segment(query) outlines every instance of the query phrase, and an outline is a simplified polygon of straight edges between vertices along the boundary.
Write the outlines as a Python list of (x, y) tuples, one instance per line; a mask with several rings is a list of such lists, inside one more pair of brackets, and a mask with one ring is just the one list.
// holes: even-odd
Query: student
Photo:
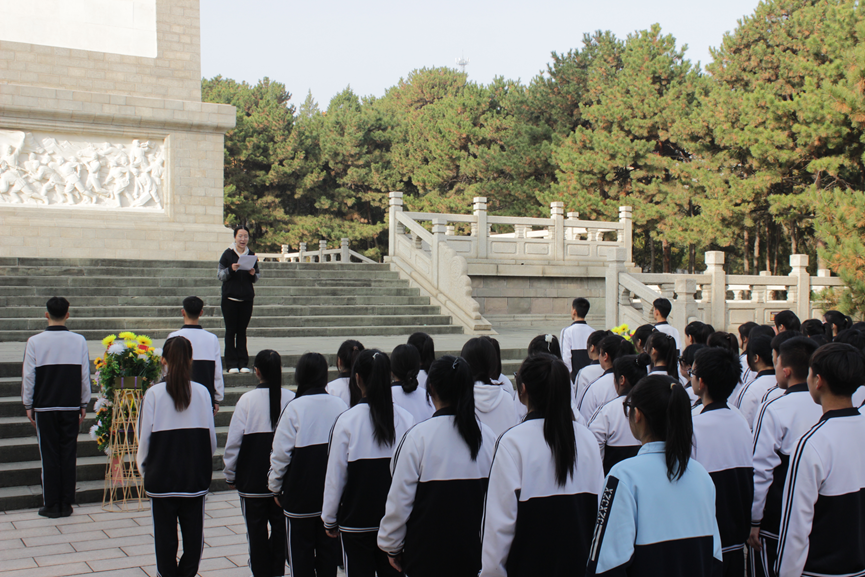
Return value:
[(339, 397), (348, 407), (354, 406), (360, 400), (360, 394), (353, 382), (352, 375), (350, 374), (351, 368), (360, 352), (364, 350), (364, 346), (359, 341), (353, 340), (346, 340), (340, 346), (337, 352), (337, 365), (338, 377), (327, 384), (326, 389), (329, 394)]
[(391, 462), (392, 481), (388, 495), (385, 514), (378, 532), (377, 545), (388, 554), (392, 567), (415, 577), (463, 576), (476, 577), (480, 569), (481, 549), (480, 534), (484, 500), (495, 443), (493, 431), (478, 420), (475, 413), (472, 376), (467, 362), (459, 357), (445, 356), (433, 363), (430, 370), (427, 389), (436, 409), (432, 418), (411, 428), (402, 439)]
[(667, 320), (672, 310), (672, 305), (668, 299), (664, 298), (658, 298), (653, 303), (653, 317), (656, 322), (655, 329), (661, 332), (671, 335), (675, 341), (677, 350), (682, 350), (682, 345), (680, 335), (677, 329), (668, 323)]
[[(740, 363), (742, 367), (741, 385), (739, 389), (740, 391), (742, 386), (749, 384), (756, 376), (754, 372), (750, 369), (747, 358), (747, 346), (751, 330), (759, 326), (753, 322), (748, 322), (739, 326), (738, 330), (741, 346)], [(738, 393), (730, 397), (730, 399), (737, 399)]]
[(334, 577), (339, 559), (338, 545), (325, 535), (322, 519), (322, 500), (328, 456), (328, 439), (337, 417), (349, 408), (342, 400), (327, 393), (328, 363), (320, 353), (306, 353), (299, 359), (295, 371), (297, 397), (286, 406), (279, 420), (274, 436), (267, 481), (269, 491), (279, 496), (278, 502), (285, 518), (284, 534), (288, 535), (288, 557), (291, 577)]
[(720, 574), (722, 567), (722, 552), (716, 513), (715, 489), (711, 478), (702, 465), (690, 459), (693, 431), (688, 395), (675, 379), (664, 375), (650, 375), (638, 382), (623, 402), (632, 432), (642, 445), (638, 455), (615, 465), (607, 476), (585, 577), (608, 575), (654, 575), (668, 577), (707, 577)]
[(613, 364), (613, 373), (617, 392), (619, 396), (600, 407), (592, 417), (588, 424), (589, 430), (594, 434), (599, 446), (605, 476), (616, 463), (636, 455), (640, 447), (639, 441), (633, 436), (623, 411), (622, 406), (626, 396), (637, 382), (647, 376), (646, 367), (640, 360), (638, 355), (626, 355), (616, 359)]
[(632, 341), (638, 354), (645, 352), (645, 345), (650, 335), (656, 331), (654, 325), (646, 324), (638, 327), (634, 332), (632, 336)]
[(724, 577), (743, 577), (745, 573), (744, 547), (749, 535), (751, 506), (754, 491), (753, 482), (752, 435), (747, 421), (727, 403), (727, 398), (739, 383), (741, 368), (737, 353), (727, 348), (709, 347), (697, 351), (690, 373), (692, 388), (701, 397), (701, 409), (693, 413), (694, 442), (691, 457), (705, 467), (714, 482), (716, 495), (715, 506), (723, 555)]
[[(842, 331), (838, 333), (833, 342), (837, 342), (850, 344), (865, 355), (865, 332), (855, 328), (851, 328)], [(855, 407), (860, 408), (865, 404), (865, 387), (861, 387), (852, 395), (852, 400)]]
[(408, 411), (413, 417), (415, 423), (423, 422), (433, 415), (434, 409), (428, 398), (427, 390), (419, 386), (418, 379), (420, 368), (420, 356), (415, 347), (407, 344), (396, 346), (391, 355), (391, 364), (392, 392), (393, 402)]
[(657, 331), (649, 337), (646, 344), (645, 351), (641, 356), (644, 361), (650, 364), (648, 371), (649, 374), (665, 374), (674, 378), (679, 378), (678, 367), (679, 350), (673, 337), (666, 333)]
[(701, 350), (707, 348), (704, 344), (692, 344), (685, 348), (679, 361), (679, 373), (677, 376), (681, 383), (682, 379), (686, 382), (685, 387), (691, 401), (692, 407), (695, 407), (698, 402), (700, 402), (700, 397), (693, 388), (691, 381), (690, 374), (696, 354)]
[(825, 328), (822, 321), (818, 319), (809, 319), (801, 322), (801, 331), (803, 335), (808, 337), (821, 336), (825, 336)]
[(539, 335), (533, 338), (528, 347), (528, 356), (536, 354), (550, 354), (562, 360), (562, 355), (559, 341), (555, 335), (549, 334)]
[(711, 325), (698, 321), (693, 321), (686, 326), (685, 331), (687, 346), (698, 344), (706, 345), (710, 336), (715, 332), (714, 327)]
[(793, 311), (785, 310), (776, 314), (774, 320), (776, 334), (787, 331), (800, 332), (801, 328), (801, 323), (799, 318)]
[(517, 424), (517, 415), (512, 397), (501, 385), (493, 384), (490, 376), (495, 370), (496, 357), (494, 348), (490, 340), (480, 337), (470, 339), (463, 347), (460, 356), (468, 362), (474, 381), (474, 393), (475, 407), (478, 418), (485, 424), (491, 428), (497, 437), (507, 429)]
[(860, 575), (865, 573), (865, 550), (862, 546), (861, 528), (865, 523), (861, 504), (865, 483), (865, 456), (859, 448), (859, 440), (865, 438), (865, 419), (851, 403), (851, 395), (865, 380), (862, 354), (849, 344), (831, 343), (821, 347), (812, 355), (807, 383), (811, 397), (822, 407), (823, 415), (801, 438), (792, 457), (782, 499), (782, 519), (776, 573), (782, 577), (793, 575)]
[(563, 362), (550, 355), (539, 354), (528, 358), (522, 363), (516, 378), (519, 397), (529, 410), (525, 421), (504, 433), (498, 440), (489, 477), (489, 484), (484, 511), (481, 577), (561, 576), (573, 574), (585, 566), (603, 480), (601, 460), (595, 439), (585, 427), (574, 422), (568, 403), (570, 389), (568, 371)]
[(599, 354), (599, 346), (601, 341), (606, 337), (612, 335), (611, 331), (599, 330), (592, 333), (587, 340), (588, 352), (590, 360), (590, 364), (585, 367), (578, 373), (575, 381), (573, 381), (572, 389), (573, 393), (572, 398), (575, 402), (581, 399), (587, 387), (604, 373), (604, 369), (600, 367)]
[(502, 365), (500, 344), (498, 342), (495, 338), (483, 336), (482, 338), (489, 340), (493, 346), (495, 353), (495, 365), (490, 375), (491, 380), (493, 384), (501, 385), (513, 398), (516, 398), (516, 393), (512, 383), (508, 377), (502, 372)]
[(768, 399), (767, 393), (774, 398), (777, 394), (773, 395), (770, 391), (777, 390), (777, 382), (772, 360), (772, 339), (762, 336), (751, 336), (748, 341), (747, 355), (749, 366), (755, 374), (755, 378), (749, 383), (742, 387), (741, 391), (734, 403), (753, 429), (760, 404)]
[(321, 517), (328, 536), (341, 539), (346, 577), (371, 577), (376, 574), (380, 577), (401, 574), (390, 565), (387, 554), (377, 547), (376, 538), (391, 483), (390, 462), (396, 443), (414, 423), (410, 413), (393, 403), (390, 383), (391, 367), (387, 355), (374, 349), (361, 351), (353, 365), (352, 372), (362, 397), (356, 405), (338, 417), (331, 431)]
[(205, 385), (210, 393), (213, 402), (214, 412), (218, 412), (219, 404), (224, 399), (224, 384), (220, 344), (217, 336), (203, 329), (199, 322), (204, 306), (203, 300), (195, 296), (190, 296), (183, 300), (181, 312), (184, 322), (182, 328), (169, 334), (168, 338), (181, 336), (189, 340), (193, 348), (192, 380)]
[(633, 345), (622, 337), (615, 335), (604, 338), (599, 345), (599, 359), (601, 367), (605, 370), (602, 375), (587, 387), (576, 408), (582, 418), (584, 423), (588, 423), (595, 411), (604, 404), (618, 396), (613, 373), (613, 364), (616, 358), (635, 353)]
[(234, 243), (224, 251), (219, 260), (217, 277), (222, 283), (222, 295), (221, 306), (225, 327), (225, 360), (229, 373), (250, 373), (248, 366), (249, 357), (247, 349), (247, 328), (252, 316), (255, 292), (254, 285), (261, 276), (258, 260), (247, 272), (239, 270), (239, 257), (256, 255), (248, 249), (249, 231), (244, 225), (234, 230)]
[(586, 298), (578, 297), (572, 301), (571, 312), (572, 324), (562, 329), (560, 337), (561, 348), (563, 353), (563, 360), (569, 371), (572, 382), (576, 377), (577, 373), (591, 362), (588, 353), (587, 339), (595, 330), (586, 323), (586, 317), (590, 309), (590, 303)]
[(825, 335), (827, 339), (831, 342), (840, 331), (851, 328), (853, 323), (851, 318), (836, 310), (830, 310), (825, 313), (823, 317), (824, 321)]
[[(191, 381), (192, 344), (184, 337), (176, 337), (164, 343), (162, 361), (166, 368), (165, 380), (150, 387), (146, 392), (139, 415), (137, 466), (143, 478), (145, 492), (150, 498), (154, 529), (157, 572), (163, 577), (192, 577), (197, 574), (204, 544), (203, 536), (205, 499), (212, 479), (212, 458), (217, 446), (213, 410), (209, 392), (204, 385)], [(177, 561), (177, 529), (178, 521), (183, 539), (183, 556)]]
[(241, 508), (247, 529), (250, 568), (254, 577), (271, 577), (284, 575), (286, 554), (285, 523), (281, 508), (272, 498), (278, 494), (268, 489), (268, 474), (275, 427), (284, 408), (295, 397), (295, 393), (282, 388), (282, 362), (279, 354), (272, 350), (263, 350), (255, 357), (253, 370), (260, 384), (251, 391), (244, 393), (237, 402), (231, 419), (223, 456), (226, 484), (232, 489), (237, 489), (240, 496)]
[(706, 343), (708, 347), (714, 347), (725, 348), (738, 356), (739, 354), (739, 342), (735, 334), (729, 333), (722, 331), (716, 331), (709, 336)]
[(86, 409), (92, 398), (89, 368), (90, 364), (87, 343), (83, 336), (69, 331), (65, 326), (69, 316), (69, 302), (63, 297), (52, 297), (46, 302), (48, 326), (45, 331), (29, 338), (25, 348), (22, 376), (22, 400), (28, 419), (36, 429), (41, 462), (43, 505), (38, 512), (40, 516), (55, 518), (71, 516), (75, 502), (77, 442), (79, 429), (86, 415)]
[(776, 379), (782, 395), (762, 404), (754, 427), (753, 444), (754, 466), (754, 497), (751, 512), (751, 529), (749, 538), (751, 575), (757, 577), (774, 577), (774, 565), (776, 558), (780, 525), (783, 487), (786, 479), (790, 457), (793, 453), (800, 437), (818, 421), (822, 413), (820, 406), (814, 403), (808, 393), (807, 382), (809, 360), (818, 347), (812, 340), (799, 335), (785, 340), (780, 338), (788, 332), (782, 332), (777, 338), (780, 343), (776, 351), (773, 339), (773, 355)]
[(418, 375), (418, 382), (420, 387), (426, 389), (426, 382), (429, 370), (432, 363), (436, 358), (434, 343), (433, 339), (427, 334), (422, 332), (415, 332), (409, 338), (407, 344), (414, 346), (418, 350), (421, 360), (421, 369)]

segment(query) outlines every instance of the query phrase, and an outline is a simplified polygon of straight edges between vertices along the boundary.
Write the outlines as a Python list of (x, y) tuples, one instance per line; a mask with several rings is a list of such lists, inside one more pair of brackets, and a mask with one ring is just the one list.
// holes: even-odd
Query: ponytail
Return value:
[[(497, 360), (494, 346), (489, 338), (481, 337), (476, 337), (467, 341), (461, 350), (460, 357), (467, 361), (469, 366), (473, 381), (488, 384), (492, 384), (492, 373), (495, 372)], [(495, 375), (495, 379), (499, 377), (500, 372)]]
[(476, 462), (482, 442), (482, 432), (475, 413), (472, 375), (468, 363), (463, 358), (446, 355), (431, 364), (427, 385), (427, 392), (434, 395), (441, 404), (452, 408), (455, 416), (455, 425), (460, 435), (468, 446), (471, 454), (472, 460)]
[(364, 350), (364, 346), (358, 341), (354, 340), (346, 340), (340, 346), (337, 353), (337, 358), (341, 365), (344, 372), (340, 373), (340, 377), (349, 379), (350, 407), (356, 406), (362, 396), (355, 381), (354, 372), (351, 370), (359, 353)]
[(516, 376), (518, 390), (524, 389), (533, 412), (539, 413), (544, 419), (544, 437), (551, 451), (555, 465), (556, 482), (560, 486), (564, 486), (569, 477), (573, 478), (576, 467), (576, 442), (574, 428), (574, 417), (571, 407), (571, 384), (568, 369), (562, 361), (549, 354), (538, 354), (529, 357), (523, 362)]
[(825, 313), (824, 317), (826, 321), (825, 326), (827, 339), (831, 342), (835, 335), (832, 327), (837, 327), (838, 332), (851, 328), (853, 323), (851, 318), (836, 310), (830, 310)]
[(635, 354), (635, 349), (633, 344), (629, 341), (618, 335), (610, 335), (603, 339), (598, 346), (600, 352), (609, 356), (611, 363), (621, 356)]
[(390, 382), (391, 369), (390, 362), (386, 354), (374, 349), (361, 351), (352, 367), (352, 374), (355, 378), (359, 376), (364, 385), (365, 391), (365, 397), (369, 405), (370, 415), (373, 426), (373, 437), (380, 446), (391, 445), (395, 442), (394, 410)]
[(693, 427), (689, 397), (685, 390), (676, 379), (663, 375), (649, 375), (638, 382), (627, 396), (626, 405), (640, 410), (644, 417), (648, 431), (653, 438), (665, 442), (665, 453), (668, 479), (671, 481), (681, 479), (687, 468), (692, 449)]
[(280, 354), (273, 350), (262, 350), (257, 355), (254, 362), (254, 366), (258, 369), (263, 382), (267, 383), (269, 391), (269, 410), (272, 429), (275, 429), (281, 410), (282, 388), (282, 366)]
[(560, 359), (563, 358), (559, 341), (555, 335), (549, 334), (539, 335), (532, 339), (528, 347), (528, 355), (530, 356), (534, 354), (550, 354)]
[(627, 383), (624, 391), (629, 391), (638, 382), (647, 376), (646, 363), (643, 362), (643, 355), (626, 355), (615, 359), (613, 366), (613, 371), (615, 382), (617, 386), (621, 377), (624, 377)]
[(737, 338), (734, 334), (721, 331), (718, 331), (709, 336), (706, 344), (710, 347), (714, 347), (725, 348), (736, 354), (738, 357), (739, 351), (739, 342)]
[(646, 342), (645, 351), (651, 354), (652, 349), (656, 350), (661, 360), (665, 363), (665, 367), (667, 374), (675, 379), (678, 379), (678, 352), (675, 340), (671, 335), (658, 331), (652, 333)]
[(167, 339), (163, 346), (163, 354), (167, 367), (167, 372), (165, 376), (166, 390), (173, 401), (177, 411), (182, 412), (188, 408), (191, 402), (191, 387), (192, 347), (190, 341), (183, 337), (179, 336)]
[(414, 346), (406, 344), (396, 346), (391, 355), (391, 371), (396, 378), (400, 381), (403, 391), (407, 394), (415, 391), (419, 387), (418, 376), (420, 369), (420, 354)]
[(436, 359), (433, 339), (428, 334), (421, 332), (415, 332), (409, 338), (407, 344), (414, 346), (419, 351), (421, 363), (420, 369), (428, 373), (430, 369), (432, 362)]

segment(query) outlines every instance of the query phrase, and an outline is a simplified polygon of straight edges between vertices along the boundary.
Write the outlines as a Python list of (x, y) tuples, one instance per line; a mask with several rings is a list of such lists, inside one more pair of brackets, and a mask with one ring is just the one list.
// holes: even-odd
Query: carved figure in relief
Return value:
[(119, 204), (119, 195), (122, 194), (132, 203), (136, 200), (129, 190), (130, 182), (130, 172), (126, 164), (126, 156), (120, 156), (111, 160), (109, 174), (106, 180), (106, 184), (113, 181), (114, 186), (110, 193), (113, 199)]
[(8, 194), (14, 198), (18, 202), (22, 202), (22, 197), (40, 201), (44, 204), (48, 204), (50, 200), (43, 194), (33, 189), (21, 173), (17, 167), (7, 165), (6, 169), (0, 175), (0, 193)]

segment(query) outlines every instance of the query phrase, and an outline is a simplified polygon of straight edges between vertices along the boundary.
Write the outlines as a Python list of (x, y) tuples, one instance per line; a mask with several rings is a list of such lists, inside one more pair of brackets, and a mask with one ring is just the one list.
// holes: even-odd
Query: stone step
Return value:
[[(54, 259), (25, 257), (21, 258), (13, 257), (0, 257), (0, 267), (17, 267), (80, 268), (122, 267), (139, 269), (146, 268), (156, 269), (165, 267), (165, 262), (158, 260), (112, 259)], [(343, 269), (356, 270), (390, 270), (390, 265), (383, 263), (347, 263), (337, 262), (315, 263), (293, 263), (267, 262), (262, 265), (287, 270), (320, 270), (329, 271)], [(188, 269), (194, 268), (215, 269), (218, 262), (218, 257), (211, 261), (172, 261), (172, 267)]]
[[(50, 278), (61, 279), (65, 278), (83, 280), (88, 278), (109, 277), (119, 278), (134, 277), (159, 278), (187, 278), (201, 280), (217, 281), (217, 266), (214, 264), (207, 268), (185, 268), (173, 266), (165, 268), (131, 267), (95, 267), (91, 268), (73, 267), (0, 267), (0, 279), (5, 282), (14, 278)], [(362, 279), (391, 280), (399, 278), (398, 272), (387, 270), (342, 267), (334, 270), (286, 269), (267, 262), (259, 266), (262, 273), (261, 280), (290, 278), (303, 279), (315, 278), (320, 279)]]
[[(125, 276), (121, 277), (109, 276), (74, 277), (68, 276), (16, 277), (0, 277), (0, 283), (7, 292), (14, 287), (49, 287), (61, 292), (67, 288), (102, 287), (108, 286), (117, 288), (136, 287), (209, 288), (220, 289), (221, 283), (215, 278), (192, 278), (185, 276), (156, 277), (146, 276)], [(387, 288), (404, 286), (405, 282), (398, 278), (337, 278), (295, 277), (273, 278), (262, 277), (256, 284), (256, 291), (262, 287), (297, 288), (364, 287), (380, 287)]]
[[(117, 296), (160, 297), (171, 296), (180, 301), (191, 293), (188, 287), (179, 287), (168, 282), (165, 286), (153, 286), (153, 282), (141, 286), (117, 287), (109, 285), (94, 287), (14, 287), (0, 286), (0, 297), (41, 296), (45, 299), (59, 295), (71, 299), (75, 297), (108, 297)], [(408, 288), (404, 284), (386, 288), (373, 286), (353, 287), (309, 287), (269, 286), (265, 284), (256, 288), (256, 302), (260, 296), (286, 297), (297, 296), (380, 296), (384, 295), (401, 296), (420, 296), (420, 291), (416, 288)], [(206, 296), (219, 298), (221, 287), (214, 285), (205, 287), (194, 287), (196, 296), (206, 300)]]
[[(256, 295), (255, 302), (256, 310), (265, 306), (291, 306), (302, 307), (355, 306), (368, 307), (376, 305), (409, 306), (429, 306), (429, 298), (420, 296), (394, 296), (381, 294), (365, 296), (328, 296), (313, 294), (292, 296), (268, 296)], [(108, 295), (97, 297), (76, 297), (73, 304), (75, 316), (82, 316), (79, 311), (91, 307), (164, 307), (174, 313), (178, 313), (183, 299), (190, 294), (179, 294), (175, 296), (128, 296)], [(5, 309), (33, 308), (38, 312), (37, 316), (44, 316), (44, 309), (48, 296), (7, 296), (0, 298), (0, 304), (6, 305), (0, 311), (1, 316)], [(211, 291), (211, 296), (195, 294), (204, 300), (207, 310), (216, 311), (213, 316), (221, 316), (219, 294)]]
[[(181, 307), (179, 302), (172, 306), (129, 306), (121, 308), (104, 306), (87, 306), (77, 305), (74, 310), (75, 319), (114, 317), (118, 312), (122, 312), (124, 317), (167, 318), (179, 319)], [(254, 310), (254, 318), (287, 317), (353, 316), (358, 312), (358, 307), (353, 305), (315, 306), (291, 305), (259, 305), (256, 299)], [(369, 304), (362, 309), (366, 315), (384, 316), (389, 315), (439, 315), (439, 307), (427, 305)], [(45, 306), (43, 302), (40, 306), (8, 306), (0, 308), (0, 319), (39, 319), (44, 324)], [(219, 319), (220, 323), (222, 314), (220, 306), (205, 306), (202, 319)]]

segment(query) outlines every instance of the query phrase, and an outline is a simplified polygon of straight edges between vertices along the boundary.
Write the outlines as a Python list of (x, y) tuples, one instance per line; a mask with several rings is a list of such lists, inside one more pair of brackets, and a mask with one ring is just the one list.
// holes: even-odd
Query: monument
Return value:
[(201, 102), (199, 0), (0, 0), (0, 228), (0, 255), (16, 257), (214, 260), (231, 242), (232, 234), (223, 224), (223, 135), (235, 125), (235, 107)]

